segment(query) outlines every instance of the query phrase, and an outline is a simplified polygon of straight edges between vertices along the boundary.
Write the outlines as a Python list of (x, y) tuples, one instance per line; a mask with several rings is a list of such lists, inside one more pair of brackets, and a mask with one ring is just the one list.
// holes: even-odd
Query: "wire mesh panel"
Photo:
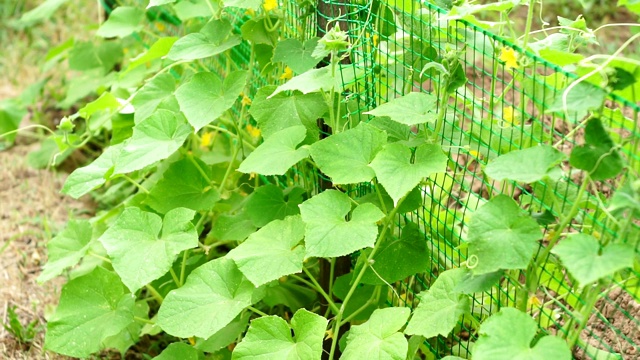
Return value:
[[(362, 4), (361, 15), (363, 36), (357, 39), (359, 52), (352, 55), (354, 71), (371, 68), (344, 98), (358, 98), (363, 106), (373, 107), (410, 92), (433, 93), (442, 99), (440, 92), (445, 91), (442, 71), (437, 71), (435, 63), (445, 60), (458, 63), (455, 78), (463, 84), (449, 96), (444, 108), (441, 132), (441, 143), (448, 151), (450, 162), (448, 171), (428, 179), (422, 188), (424, 207), (399, 219), (397, 233), (409, 222), (418, 223), (432, 252), (432, 269), (396, 285), (394, 304), (416, 305), (415, 294), (426, 288), (444, 270), (468, 264), (466, 249), (468, 221), (479, 206), (498, 194), (507, 194), (545, 225), (544, 239), (538, 253), (540, 288), (531, 298), (523, 298), (518, 290), (521, 273), (504, 274), (499, 285), (474, 296), (473, 315), (480, 319), (506, 306), (526, 308), (545, 332), (562, 334), (573, 323), (579, 322), (575, 309), (591, 306), (593, 310), (588, 324), (577, 341), (584, 356), (620, 358), (615, 352), (625, 356), (636, 354), (640, 345), (632, 338), (640, 325), (639, 319), (630, 312), (640, 297), (637, 269), (630, 269), (614, 280), (619, 289), (605, 295), (594, 304), (573, 291), (567, 275), (545, 245), (554, 235), (546, 219), (554, 219), (578, 209), (568, 232), (590, 234), (606, 243), (615, 237), (632, 244), (638, 234), (637, 221), (626, 228), (607, 208), (607, 199), (626, 181), (625, 176), (597, 183), (597, 188), (588, 188), (586, 198), (575, 198), (583, 182), (584, 173), (563, 162), (563, 175), (555, 181), (540, 181), (530, 185), (509, 181), (493, 181), (482, 173), (487, 162), (511, 151), (548, 144), (569, 155), (572, 149), (584, 143), (586, 120), (598, 118), (616, 141), (629, 164), (629, 172), (638, 173), (638, 143), (640, 139), (638, 128), (640, 107), (630, 100), (608, 93), (603, 106), (593, 109), (565, 107), (572, 90), (579, 87), (598, 93), (603, 90), (529, 52), (464, 20), (446, 16), (442, 9), (415, 1), (391, 1)], [(476, 320), (464, 318), (452, 337), (427, 341), (436, 358), (451, 354), (466, 356), (476, 335), (470, 325)], [(625, 333), (611, 322), (614, 312), (635, 330)], [(608, 332), (614, 335), (615, 341), (601, 339)], [(620, 305), (620, 298), (629, 299), (625, 308)]]

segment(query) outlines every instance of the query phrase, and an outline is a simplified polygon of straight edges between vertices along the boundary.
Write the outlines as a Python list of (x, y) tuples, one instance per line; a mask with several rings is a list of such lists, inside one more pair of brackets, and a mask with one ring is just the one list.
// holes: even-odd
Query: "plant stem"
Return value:
[(155, 322), (151, 321), (152, 320), (142, 318), (137, 316), (134, 316), (134, 320), (140, 322), (147, 324), (154, 325), (155, 325)]
[(524, 37), (523, 42), (523, 49), (525, 49), (525, 51), (528, 44), (529, 36), (531, 30), (534, 11), (534, 8), (535, 0), (530, 0), (529, 5), (527, 16), (527, 21), (526, 21)]
[(269, 316), (268, 314), (252, 306), (250, 306), (246, 308), (253, 312), (261, 316)]
[(172, 278), (177, 287), (180, 287), (181, 285), (180, 279), (179, 278), (173, 268), (170, 268), (169, 272), (170, 272)]
[(186, 261), (188, 256), (189, 250), (188, 248), (187, 250), (183, 251), (183, 255), (182, 259), (180, 276), (179, 281), (179, 287), (181, 287), (184, 283), (186, 275)]
[(163, 302), (163, 298), (161, 294), (150, 284), (145, 285), (145, 286), (147, 290), (156, 300), (159, 304), (162, 304)]
[(387, 232), (394, 220), (399, 208), (408, 195), (405, 195), (399, 200), (397, 205), (393, 209), (386, 217), (384, 227), (380, 233), (373, 248), (353, 282), (334, 320), (333, 331), (333, 335), (329, 358), (330, 359), (334, 358), (335, 351), (339, 336), (339, 331), (346, 306), (353, 295), (366, 271), (379, 248), (382, 241), (386, 236)]
[(335, 303), (330, 295), (326, 293), (322, 287), (313, 276), (306, 267), (303, 267), (303, 270), (310, 280), (308, 281), (298, 276), (292, 275), (295, 279), (304, 283), (311, 287), (316, 288), (321, 295), (326, 299), (328, 303), (330, 308), (337, 314), (339, 311), (339, 309)]

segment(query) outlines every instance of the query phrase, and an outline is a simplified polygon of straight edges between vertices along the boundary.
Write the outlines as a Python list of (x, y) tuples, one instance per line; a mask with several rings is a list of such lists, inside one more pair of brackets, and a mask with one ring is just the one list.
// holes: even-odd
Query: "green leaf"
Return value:
[(295, 187), (288, 190), (285, 200), (285, 194), (281, 188), (271, 184), (257, 188), (248, 199), (244, 209), (255, 226), (261, 227), (274, 220), (283, 219), (287, 216), (301, 213), (298, 206), (303, 200), (302, 196), (306, 190), (298, 187)]
[(90, 223), (86, 220), (70, 220), (63, 231), (49, 241), (47, 245), (48, 253), (48, 260), (37, 280), (41, 283), (49, 280), (61, 274), (65, 269), (76, 265), (84, 256), (89, 248), (92, 237), (92, 228)]
[(111, 13), (105, 22), (101, 25), (96, 34), (98, 36), (106, 38), (119, 37), (121, 38), (129, 35), (141, 29), (142, 25), (141, 23), (144, 17), (144, 11), (138, 7), (118, 6)]
[(363, 113), (378, 116), (386, 116), (397, 122), (407, 125), (415, 125), (435, 121), (437, 116), (436, 107), (438, 98), (430, 94), (418, 92), (412, 92), (401, 97), (395, 98), (384, 104), (380, 105), (373, 110)]
[(616, 145), (609, 136), (600, 119), (601, 118), (592, 118), (587, 123), (585, 130), (585, 144), (580, 146), (574, 147), (570, 156), (570, 164), (575, 167), (589, 172), (592, 179), (597, 181), (612, 178), (616, 176), (621, 172), (625, 165), (624, 160), (616, 149)]
[(500, 156), (489, 162), (485, 169), (485, 173), (490, 177), (499, 181), (510, 180), (527, 183), (532, 183), (543, 179), (547, 177), (557, 180), (561, 174), (560, 169), (555, 166), (559, 165), (567, 156), (549, 145), (541, 145), (521, 150), (516, 150)]
[(55, 12), (60, 6), (69, 0), (45, 0), (39, 4), (36, 8), (30, 10), (23, 14), (18, 21), (18, 25), (19, 24), (23, 26), (31, 26), (46, 19), (51, 18)]
[(535, 321), (528, 315), (514, 308), (502, 308), (499, 312), (490, 317), (481, 324), (479, 331), (480, 335), (473, 348), (473, 360), (480, 360), (568, 360), (572, 358), (570, 350), (562, 339), (554, 336), (542, 336), (532, 348), (531, 344), (536, 334), (538, 327)]
[(119, 109), (121, 105), (115, 96), (110, 92), (104, 92), (99, 98), (87, 104), (82, 108), (78, 110), (78, 114), (85, 119), (89, 119), (92, 115), (96, 113), (105, 111), (109, 113), (112, 113)]
[[(251, 42), (254, 46), (262, 44), (267, 45), (272, 47), (276, 45), (279, 35), (277, 30), (271, 30), (267, 28), (268, 26), (266, 22), (269, 21), (277, 28), (281, 24), (280, 19), (276, 16), (265, 15), (250, 19), (241, 26), (241, 32), (243, 39)], [(266, 20), (266, 16), (270, 16), (270, 20)]]
[(386, 142), (387, 137), (385, 132), (363, 122), (354, 128), (328, 137), (312, 145), (310, 149), (312, 157), (322, 172), (331, 178), (334, 184), (344, 184), (364, 182), (370, 181), (375, 175), (374, 170), (369, 166), (378, 152), (382, 149)]
[(137, 67), (148, 63), (161, 58), (168, 54), (169, 51), (173, 45), (178, 39), (177, 37), (162, 37), (152, 44), (150, 48), (143, 53), (131, 59), (127, 68), (127, 72), (132, 70)]
[(256, 228), (251, 220), (247, 216), (243, 211), (242, 213), (234, 215), (222, 214), (217, 218), (212, 227), (210, 235), (213, 239), (224, 241), (241, 241), (247, 238), (251, 234), (255, 232)]
[(366, 271), (361, 281), (366, 284), (381, 285), (398, 281), (415, 274), (424, 272), (428, 270), (430, 265), (430, 258), (425, 235), (421, 233), (418, 225), (412, 222), (408, 222), (404, 227), (399, 238), (389, 236), (379, 245), (379, 249), (373, 259), (373, 263)]
[(230, 323), (207, 339), (197, 338), (194, 347), (199, 350), (206, 352), (213, 353), (231, 344), (236, 342), (239, 337), (246, 331), (252, 312), (246, 311), (237, 317)]
[(271, 286), (266, 289), (266, 294), (262, 302), (268, 306), (273, 307), (277, 305), (283, 305), (287, 307), (292, 311), (296, 311), (299, 309), (310, 306), (315, 302), (318, 296), (316, 291), (305, 285), (299, 285), (291, 281), (289, 277), (285, 282), (278, 282), (277, 286)]
[(328, 322), (325, 318), (301, 308), (296, 312), (291, 320), (291, 326), (283, 319), (277, 316), (264, 316), (253, 320), (245, 337), (234, 349), (232, 360), (286, 359), (291, 360), (299, 360), (320, 359), (322, 352), (322, 343)]
[(175, 89), (175, 79), (171, 74), (164, 73), (155, 77), (144, 85), (135, 95), (131, 102), (135, 110), (134, 119), (136, 124), (152, 115), (161, 103), (171, 98)]
[[(567, 113), (572, 121), (579, 121), (586, 116), (589, 111), (599, 109), (602, 105), (607, 95), (606, 91), (594, 85), (585, 82), (581, 82), (574, 86), (570, 85), (565, 89), (559, 92), (557, 96), (546, 110), (547, 114), (549, 112)], [(565, 96), (565, 92), (570, 88), (571, 88)]]
[(550, 251), (558, 256), (571, 275), (576, 279), (581, 287), (586, 286), (602, 278), (610, 276), (616, 272), (628, 267), (633, 267), (635, 256), (633, 246), (623, 243), (615, 244), (610, 244), (602, 248), (597, 239), (590, 235), (584, 234), (573, 234), (563, 240)]
[(147, 8), (148, 9), (152, 7), (168, 4), (177, 2), (175, 1), (177, 0), (150, 0), (148, 5)]
[(224, 7), (235, 7), (247, 9), (259, 10), (263, 3), (263, 0), (223, 0)]
[(104, 246), (109, 256), (112, 260), (112, 265), (126, 286), (133, 292), (168, 272), (177, 256), (181, 251), (198, 246), (198, 236), (194, 226), (191, 221), (195, 215), (194, 211), (183, 208), (177, 208), (168, 212), (163, 219), (153, 213), (143, 211), (136, 207), (130, 207), (125, 209), (113, 225), (106, 230), (99, 240)]
[(368, 321), (361, 325), (352, 326), (347, 337), (347, 345), (345, 350), (342, 355), (341, 359), (347, 360), (368, 359), (384, 359), (403, 360), (406, 358), (408, 349), (408, 342), (402, 333), (398, 332), (404, 326), (411, 312), (409, 308), (392, 307), (374, 311)]
[(122, 174), (141, 169), (156, 162), (167, 158), (180, 148), (185, 140), (193, 131), (191, 127), (180, 119), (176, 117), (175, 113), (167, 110), (159, 109), (155, 113), (136, 125), (133, 130), (133, 134), (131, 138), (123, 144), (123, 147), (116, 161), (114, 174)]
[(315, 67), (322, 59), (320, 58), (313, 57), (312, 54), (318, 43), (319, 38), (315, 37), (307, 40), (303, 43), (296, 39), (291, 38), (280, 41), (276, 46), (272, 62), (282, 62), (293, 70), (297, 74), (303, 73)]
[(396, 203), (424, 179), (435, 173), (446, 171), (448, 158), (442, 151), (440, 145), (427, 144), (417, 147), (414, 155), (408, 146), (398, 143), (392, 143), (386, 145), (376, 156), (371, 163), (371, 167), (375, 170), (376, 177), (394, 201)]
[(153, 360), (174, 360), (178, 359), (183, 360), (197, 360), (201, 359), (201, 352), (195, 348), (185, 343), (177, 342), (175, 343), (171, 343), (167, 348), (163, 350), (161, 354), (153, 358)]
[(209, 18), (220, 10), (219, 2), (213, 2), (210, 0), (190, 0), (186, 1), (180, 1), (172, 5), (173, 8), (178, 18), (183, 21), (194, 18)]
[(234, 47), (241, 43), (241, 38), (236, 35), (231, 35), (232, 25), (227, 19), (214, 19), (209, 22), (197, 33), (191, 33), (177, 40), (173, 45), (167, 56), (171, 60), (175, 61), (182, 60), (196, 60), (216, 55)]
[(253, 100), (250, 110), (250, 114), (255, 118), (262, 132), (263, 138), (267, 139), (276, 132), (289, 127), (299, 125), (304, 125), (307, 130), (307, 136), (304, 143), (312, 143), (318, 140), (319, 136), (319, 130), (317, 124), (317, 119), (327, 112), (328, 108), (321, 94), (314, 93), (305, 95), (298, 92), (293, 92), (288, 95), (281, 93), (269, 98), (269, 95), (273, 93), (275, 86), (267, 86), (260, 89)]
[(228, 253), (227, 257), (233, 259), (241, 272), (257, 287), (286, 275), (297, 273), (302, 271), (305, 249), (301, 242), (304, 236), (305, 228), (300, 216), (289, 216), (283, 220), (274, 220), (256, 232), (252, 234), (242, 243)]
[(69, 356), (84, 358), (100, 350), (102, 341), (108, 337), (117, 334), (134, 321), (134, 297), (127, 292), (117, 275), (98, 266), (90, 273), (74, 279), (70, 281), (63, 287), (59, 304), (54, 315), (48, 320), (45, 342), (45, 349)]
[(340, 77), (332, 76), (330, 66), (318, 69), (312, 69), (292, 78), (286, 83), (277, 87), (276, 90), (267, 98), (271, 98), (284, 91), (288, 91), (296, 90), (305, 94), (322, 91), (328, 91), (342, 87), (342, 81)]
[(166, 332), (171, 335), (184, 338), (193, 336), (208, 338), (227, 325), (245, 308), (259, 301), (264, 295), (264, 289), (255, 287), (238, 269), (233, 260), (226, 258), (218, 258), (207, 263), (194, 270), (188, 277), (186, 282), (181, 288), (171, 291), (165, 299), (160, 308), (158, 315), (158, 325)]
[(466, 294), (473, 294), (477, 292), (484, 292), (489, 291), (492, 287), (500, 282), (500, 280), (504, 275), (504, 271), (499, 271), (478, 275), (473, 275), (473, 272), (470, 270), (465, 270), (465, 274), (463, 278), (459, 281), (454, 290), (455, 291)]
[(294, 126), (279, 131), (266, 140), (247, 157), (241, 164), (237, 171), (245, 173), (256, 173), (264, 175), (284, 175), (290, 168), (309, 155), (309, 150), (305, 147), (296, 148), (304, 139), (306, 135), (306, 128), (303, 126)]
[[(17, 130), (23, 118), (27, 114), (27, 110), (16, 101), (10, 100), (0, 100), (0, 135), (5, 134), (12, 131)], [(0, 138), (0, 149), (2, 148), (3, 142), (13, 143), (17, 134), (13, 134), (4, 136)]]
[(182, 111), (189, 122), (197, 131), (218, 118), (226, 111), (232, 107), (246, 83), (247, 71), (236, 71), (229, 74), (222, 83), (220, 79), (216, 74), (209, 72), (201, 72), (196, 74), (186, 83), (180, 86), (176, 91), (175, 95)]
[(409, 335), (420, 335), (426, 338), (430, 338), (441, 335), (446, 337), (454, 328), (459, 321), (460, 317), (471, 310), (471, 302), (469, 296), (456, 291), (456, 286), (465, 277), (465, 270), (458, 268), (445, 271), (440, 274), (436, 280), (428, 290), (424, 291), (419, 294), (420, 302), (407, 326), (405, 333)]
[(212, 187), (210, 179), (213, 177), (212, 168), (197, 158), (187, 159), (185, 158), (174, 163), (164, 172), (162, 179), (151, 189), (147, 202), (155, 210), (161, 213), (166, 213), (172, 209), (182, 207), (198, 211), (205, 210), (210, 210), (217, 201), (220, 200), (220, 195), (216, 188)]
[(538, 241), (542, 236), (539, 226), (530, 216), (522, 214), (521, 210), (514, 200), (505, 195), (495, 197), (474, 212), (469, 224), (468, 238), (469, 242), (469, 256), (476, 259), (469, 259), (469, 264), (473, 271), (474, 275), (484, 274), (502, 269), (525, 269), (538, 247)]
[(74, 170), (67, 178), (62, 188), (61, 192), (70, 196), (76, 199), (88, 193), (95, 188), (105, 183), (111, 170), (114, 166), (119, 153), (121, 152), (123, 145), (119, 144), (107, 148), (103, 153), (90, 164), (84, 167)]
[(351, 211), (351, 203), (347, 195), (336, 190), (328, 190), (311, 198), (300, 205), (302, 220), (306, 223), (305, 242), (307, 249), (306, 257), (336, 257), (346, 255), (366, 247), (373, 247), (378, 233), (376, 222), (382, 219), (385, 215), (373, 204), (364, 204), (357, 207), (351, 212), (350, 221), (346, 221), (345, 216)]

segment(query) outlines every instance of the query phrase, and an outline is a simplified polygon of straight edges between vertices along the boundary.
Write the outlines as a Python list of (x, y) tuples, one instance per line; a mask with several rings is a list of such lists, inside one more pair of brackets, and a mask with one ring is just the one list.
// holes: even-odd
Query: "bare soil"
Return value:
[(45, 317), (51, 313), (57, 302), (61, 286), (66, 281), (61, 277), (40, 286), (36, 280), (46, 259), (46, 242), (59, 231), (70, 217), (79, 217), (88, 205), (59, 194), (65, 176), (51, 171), (30, 169), (26, 163), (26, 155), (37, 146), (22, 144), (0, 153), (0, 320), (3, 324), (8, 322), (8, 309), (15, 306), (21, 323), (25, 325), (36, 320), (38, 332), (32, 343), (22, 343), (10, 332), (0, 326), (0, 359), (68, 359), (43, 350)]

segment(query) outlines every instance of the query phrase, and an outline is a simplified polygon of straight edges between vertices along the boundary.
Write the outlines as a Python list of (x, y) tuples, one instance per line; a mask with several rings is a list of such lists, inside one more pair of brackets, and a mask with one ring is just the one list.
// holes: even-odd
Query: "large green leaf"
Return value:
[(284, 91), (291, 91), (296, 90), (305, 94), (322, 91), (329, 91), (333, 89), (339, 89), (342, 85), (342, 79), (338, 76), (334, 76), (331, 74), (331, 70), (329, 66), (322, 68), (309, 70), (300, 75), (294, 77), (284, 84), (277, 87), (275, 91), (268, 97), (271, 98)]
[(492, 272), (502, 269), (525, 269), (539, 245), (537, 242), (542, 236), (541, 230), (533, 218), (524, 214), (514, 200), (505, 195), (495, 197), (474, 212), (469, 224), (468, 238), (469, 242), (469, 254), (470, 258), (469, 263), (475, 275)]
[(131, 102), (135, 110), (134, 119), (136, 124), (152, 115), (157, 108), (165, 101), (169, 101), (172, 97), (175, 89), (175, 78), (169, 74), (165, 73), (157, 76), (140, 88), (134, 97)]
[(232, 356), (232, 360), (244, 360), (277, 359), (300, 360), (320, 359), (322, 355), (322, 343), (328, 321), (323, 317), (301, 308), (294, 315), (289, 326), (285, 320), (277, 316), (265, 316), (253, 320), (245, 337), (235, 348)]
[(251, 235), (242, 243), (228, 253), (227, 257), (233, 259), (241, 272), (257, 287), (286, 275), (301, 272), (306, 249), (301, 242), (304, 236), (305, 228), (300, 216), (291, 216), (281, 220), (273, 221)]
[(328, 107), (321, 94), (316, 93), (308, 94), (302, 94), (299, 92), (292, 92), (289, 95), (282, 93), (269, 97), (273, 92), (276, 86), (267, 86), (260, 89), (253, 100), (250, 110), (250, 114), (255, 118), (262, 132), (262, 136), (267, 139), (275, 133), (285, 128), (298, 125), (304, 125), (307, 129), (306, 143), (312, 143), (318, 140), (319, 135), (319, 131), (316, 120), (328, 111)]
[(202, 359), (201, 352), (195, 348), (185, 343), (177, 342), (169, 344), (167, 348), (163, 350), (161, 354), (153, 358), (153, 360), (175, 360), (179, 359), (182, 360), (198, 360)]
[(213, 239), (224, 241), (241, 241), (247, 238), (251, 234), (255, 232), (256, 228), (245, 212), (240, 212), (242, 213), (232, 215), (228, 214), (222, 214), (217, 217), (212, 227), (210, 235)]
[(361, 123), (354, 128), (328, 137), (312, 145), (310, 151), (314, 160), (322, 172), (331, 178), (334, 184), (344, 184), (364, 182), (370, 181), (375, 175), (374, 170), (369, 166), (378, 152), (382, 149), (386, 142), (387, 137), (385, 132), (365, 123)]
[[(27, 113), (26, 109), (16, 101), (12, 99), (0, 101), (0, 135), (2, 135), (12, 131), (17, 130), (23, 118)], [(17, 134), (13, 132), (13, 134), (0, 137), (0, 150), (3, 146), (3, 142), (13, 143)]]
[(374, 245), (378, 232), (376, 222), (383, 218), (384, 214), (373, 204), (364, 204), (357, 207), (351, 212), (350, 221), (346, 221), (345, 217), (351, 211), (351, 202), (346, 194), (335, 190), (328, 190), (311, 198), (300, 205), (302, 220), (306, 223), (305, 242), (307, 249), (307, 257), (334, 257), (346, 255), (360, 249)]
[(216, 74), (209, 72), (201, 72), (196, 74), (186, 83), (180, 86), (176, 91), (175, 95), (180, 105), (180, 109), (185, 115), (190, 124), (194, 127), (196, 131), (220, 117), (226, 111), (232, 107), (245, 85), (247, 75), (247, 71), (236, 71), (229, 74), (222, 82)]
[(448, 158), (444, 154), (440, 146), (431, 144), (422, 145), (417, 147), (414, 155), (408, 146), (398, 143), (392, 143), (386, 145), (376, 156), (371, 163), (371, 166), (375, 171), (376, 176), (378, 180), (384, 187), (395, 203), (420, 183), (424, 179), (435, 173), (442, 172), (446, 170)]
[(89, 249), (92, 236), (92, 228), (90, 223), (86, 220), (70, 220), (64, 230), (48, 242), (47, 246), (48, 252), (48, 260), (38, 278), (38, 282), (45, 282), (61, 274), (65, 269), (76, 265), (84, 256)]
[(70, 196), (76, 199), (86, 194), (95, 188), (105, 183), (110, 174), (111, 169), (114, 167), (116, 160), (123, 147), (122, 143), (107, 148), (103, 153), (90, 164), (84, 167), (74, 170), (67, 178), (62, 188), (61, 192)]
[(101, 25), (96, 34), (101, 37), (109, 38), (114, 37), (125, 37), (142, 28), (141, 22), (144, 17), (144, 12), (140, 7), (118, 6), (111, 13), (105, 22)]
[(250, 311), (245, 311), (239, 315), (225, 327), (218, 331), (207, 339), (197, 338), (194, 347), (199, 350), (206, 352), (213, 353), (233, 343), (237, 342), (237, 339), (246, 331), (249, 324), (249, 320), (252, 314)]
[(129, 64), (125, 73), (132, 70), (138, 66), (146, 64), (150, 62), (161, 58), (168, 54), (169, 51), (173, 45), (178, 39), (177, 37), (162, 37), (152, 44), (151, 47), (141, 54), (130, 60)]
[(615, 244), (610, 244), (602, 248), (597, 239), (590, 235), (584, 234), (574, 234), (569, 236), (553, 248), (551, 252), (557, 255), (569, 272), (578, 282), (581, 287), (587, 286), (599, 279), (613, 275), (616, 272), (628, 267), (633, 267), (634, 261), (634, 250), (632, 245), (623, 243)]
[(223, 3), (225, 7), (236, 7), (248, 9), (259, 10), (263, 3), (263, 0), (223, 0), (222, 3)]
[(303, 201), (302, 195), (306, 190), (296, 187), (287, 190), (286, 195), (281, 188), (275, 185), (269, 184), (257, 188), (248, 199), (244, 209), (255, 226), (261, 227), (276, 219), (284, 219), (286, 216), (299, 214), (300, 212), (298, 205)]
[(300, 74), (305, 72), (315, 67), (322, 59), (320, 58), (313, 57), (312, 54), (318, 43), (319, 38), (314, 37), (306, 40), (304, 43), (296, 39), (291, 38), (280, 41), (277, 45), (272, 60), (275, 62), (282, 62), (291, 68), (295, 73)]
[(448, 270), (440, 274), (429, 290), (424, 291), (419, 294), (420, 302), (407, 326), (405, 333), (409, 335), (420, 335), (426, 338), (431, 338), (439, 335), (446, 336), (451, 332), (458, 322), (460, 317), (471, 310), (471, 302), (469, 297), (456, 290), (456, 285), (465, 277), (465, 270), (460, 268)]
[(368, 321), (361, 325), (352, 326), (347, 338), (347, 345), (342, 355), (341, 359), (347, 360), (374, 359), (405, 360), (408, 349), (408, 342), (404, 335), (398, 331), (404, 326), (411, 312), (409, 308), (392, 307), (388, 308), (375, 310)]
[(621, 172), (625, 165), (624, 161), (617, 150), (616, 145), (607, 133), (600, 118), (592, 118), (587, 123), (585, 130), (585, 144), (574, 148), (573, 149), (570, 156), (570, 164), (575, 167), (589, 172), (592, 179), (597, 181), (611, 178), (616, 176)]
[(304, 139), (306, 135), (306, 128), (303, 126), (293, 126), (279, 131), (266, 140), (247, 157), (241, 164), (237, 171), (245, 173), (256, 173), (264, 175), (284, 175), (290, 168), (309, 155), (309, 151), (307, 147), (296, 148)]
[(569, 121), (576, 122), (580, 121), (592, 110), (599, 109), (602, 105), (607, 95), (606, 91), (599, 87), (585, 82), (581, 82), (576, 85), (570, 84), (565, 90), (557, 92), (556, 97), (546, 110), (546, 112), (556, 112), (569, 115)]
[(59, 304), (54, 315), (48, 320), (45, 342), (45, 348), (68, 356), (84, 358), (101, 349), (101, 342), (108, 337), (117, 334), (134, 321), (134, 297), (127, 292), (117, 275), (98, 266), (90, 273), (74, 279), (70, 281), (63, 287)]
[(176, 41), (167, 55), (168, 58), (175, 61), (182, 60), (196, 60), (212, 56), (223, 52), (241, 43), (241, 38), (236, 35), (231, 35), (232, 25), (227, 19), (214, 19), (209, 22), (197, 33), (192, 33), (185, 36)]
[(114, 174), (122, 174), (141, 169), (156, 162), (167, 158), (180, 148), (184, 141), (192, 132), (192, 128), (181, 119), (178, 118), (175, 113), (167, 110), (159, 109), (152, 115), (135, 126), (133, 130), (133, 135), (129, 140), (125, 142), (115, 164)]
[(133, 292), (168, 272), (177, 256), (181, 251), (198, 246), (198, 236), (194, 226), (191, 221), (196, 213), (190, 209), (177, 208), (168, 212), (163, 219), (153, 213), (143, 211), (136, 207), (130, 207), (125, 209), (113, 225), (106, 230), (99, 240), (104, 246), (112, 261), (113, 267), (127, 287)]
[(438, 98), (430, 94), (418, 92), (412, 92), (401, 97), (392, 99), (388, 102), (377, 107), (373, 110), (363, 113), (378, 116), (386, 116), (397, 122), (407, 125), (415, 125), (435, 121), (437, 114), (436, 107)]
[(212, 185), (209, 181), (213, 176), (211, 168), (199, 159), (195, 158), (189, 159), (185, 158), (174, 163), (164, 172), (161, 180), (151, 189), (147, 202), (153, 209), (161, 213), (165, 213), (174, 208), (183, 207), (198, 211), (203, 210), (210, 210), (213, 206), (220, 198), (219, 192)]
[(514, 308), (502, 308), (499, 312), (490, 317), (481, 324), (479, 331), (480, 335), (473, 348), (473, 360), (568, 360), (572, 358), (570, 350), (562, 339), (554, 336), (542, 336), (532, 348), (531, 344), (536, 334), (538, 326), (530, 316)]
[(541, 145), (521, 150), (516, 150), (500, 156), (489, 162), (485, 169), (485, 173), (490, 177), (498, 181), (510, 180), (527, 183), (532, 183), (541, 180), (546, 177), (550, 177), (556, 180), (561, 174), (558, 166), (567, 156), (549, 145)]
[(410, 221), (402, 230), (400, 237), (394, 237), (390, 236), (379, 245), (379, 249), (373, 258), (374, 262), (366, 271), (361, 281), (366, 284), (381, 285), (392, 283), (418, 273), (424, 272), (428, 270), (430, 262), (430, 258), (425, 235), (421, 233), (418, 225)]
[(229, 323), (244, 309), (260, 300), (264, 295), (264, 289), (255, 287), (238, 269), (233, 260), (226, 258), (218, 258), (207, 263), (194, 270), (188, 277), (185, 285), (178, 289), (171, 291), (164, 300), (158, 314), (158, 325), (166, 332), (171, 335), (185, 338), (193, 336), (207, 338), (214, 334)]

